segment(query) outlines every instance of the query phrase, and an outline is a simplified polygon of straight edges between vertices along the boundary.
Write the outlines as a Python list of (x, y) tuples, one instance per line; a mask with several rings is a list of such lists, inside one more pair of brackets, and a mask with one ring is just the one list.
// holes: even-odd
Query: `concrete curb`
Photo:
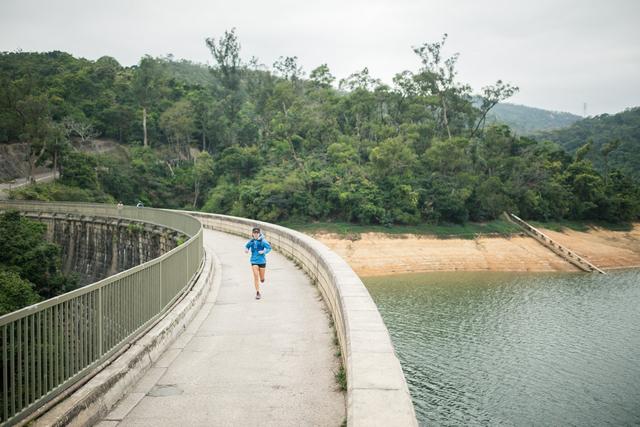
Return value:
[(118, 402), (144, 375), (163, 353), (186, 328), (190, 322), (197, 314), (210, 292), (216, 295), (221, 283), (221, 263), (213, 251), (205, 247), (205, 262), (200, 276), (189, 293), (157, 324), (147, 333), (136, 341), (121, 355), (99, 371), (94, 377), (68, 397), (35, 420), (32, 425), (41, 426), (82, 426), (94, 424), (107, 414)]

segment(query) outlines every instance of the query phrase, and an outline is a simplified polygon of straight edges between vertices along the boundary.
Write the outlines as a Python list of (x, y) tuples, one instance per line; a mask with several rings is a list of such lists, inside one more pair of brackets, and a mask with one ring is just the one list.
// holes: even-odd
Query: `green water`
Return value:
[(579, 426), (640, 425), (640, 269), (603, 275), (582, 274), (431, 273), (366, 279), (365, 283), (377, 304), (391, 335), (409, 385), (420, 425), (575, 425)]

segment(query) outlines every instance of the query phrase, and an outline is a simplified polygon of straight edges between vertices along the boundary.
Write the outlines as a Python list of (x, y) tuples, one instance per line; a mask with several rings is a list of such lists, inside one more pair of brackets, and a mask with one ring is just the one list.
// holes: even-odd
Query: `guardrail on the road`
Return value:
[(222, 215), (191, 212), (205, 227), (250, 238), (251, 228), (257, 225), (263, 230), (268, 241), (280, 252), (294, 260), (317, 284), (332, 315), (340, 345), (342, 358), (347, 375), (347, 422), (349, 426), (417, 426), (415, 412), (404, 376), (389, 335), (375, 304), (361, 280), (344, 260), (320, 242), (299, 232), (269, 223)]
[(124, 207), (118, 210), (117, 206), (71, 203), (4, 202), (0, 203), (0, 210), (14, 209), (23, 212), (41, 212), (74, 214), (140, 221), (173, 229), (189, 236), (189, 240), (162, 256), (87, 286), (0, 317), (0, 352), (2, 380), (0, 387), (0, 421), (12, 423), (24, 418), (86, 376), (153, 324), (182, 293), (199, 270), (203, 254), (202, 226), (199, 221), (182, 213), (145, 208)]

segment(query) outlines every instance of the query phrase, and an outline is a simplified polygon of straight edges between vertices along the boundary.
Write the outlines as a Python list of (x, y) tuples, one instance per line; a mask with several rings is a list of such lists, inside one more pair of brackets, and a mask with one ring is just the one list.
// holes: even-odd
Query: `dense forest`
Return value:
[(636, 107), (614, 115), (605, 114), (585, 119), (578, 122), (567, 128), (539, 134), (536, 138), (542, 140), (548, 140), (556, 142), (570, 153), (575, 153), (586, 142), (593, 145), (586, 158), (592, 161), (598, 170), (606, 176), (611, 169), (618, 169), (640, 182), (640, 108)]
[[(621, 221), (637, 220), (640, 210), (640, 190), (627, 171), (610, 162), (604, 170), (593, 166), (616, 157), (621, 145), (598, 150), (587, 136), (575, 138), (577, 150), (568, 152), (555, 143), (515, 135), (508, 126), (489, 124), (490, 110), (519, 89), (500, 80), (477, 91), (457, 79), (457, 54), (446, 54), (446, 35), (439, 41), (415, 47), (417, 70), (398, 72), (389, 86), (371, 75), (366, 67), (337, 82), (325, 63), (307, 73), (298, 64), (296, 56), (282, 57), (269, 68), (254, 58), (244, 61), (235, 30), (205, 41), (214, 61), (210, 67), (168, 57), (145, 57), (134, 67), (123, 67), (110, 56), (91, 61), (60, 52), (39, 53), (9, 52), (0, 55), (0, 143), (23, 142), (29, 144), (29, 165), (48, 164), (62, 172), (58, 182), (14, 191), (13, 197), (58, 200), (145, 202), (149, 206), (199, 209), (266, 220), (345, 221), (363, 224), (459, 223), (490, 220), (507, 210), (529, 219), (575, 219)], [(117, 140), (126, 150), (124, 155), (90, 155), (72, 147), (98, 137)]]

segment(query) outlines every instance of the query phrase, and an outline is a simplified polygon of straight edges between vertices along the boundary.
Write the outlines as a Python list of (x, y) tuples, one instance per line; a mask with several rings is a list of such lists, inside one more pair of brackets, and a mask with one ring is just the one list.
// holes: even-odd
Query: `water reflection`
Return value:
[(437, 273), (369, 278), (365, 282), (379, 308), (391, 334), (408, 381), (420, 423), (443, 425), (495, 424), (520, 425), (639, 425), (640, 419), (640, 270), (600, 275), (574, 274)]

